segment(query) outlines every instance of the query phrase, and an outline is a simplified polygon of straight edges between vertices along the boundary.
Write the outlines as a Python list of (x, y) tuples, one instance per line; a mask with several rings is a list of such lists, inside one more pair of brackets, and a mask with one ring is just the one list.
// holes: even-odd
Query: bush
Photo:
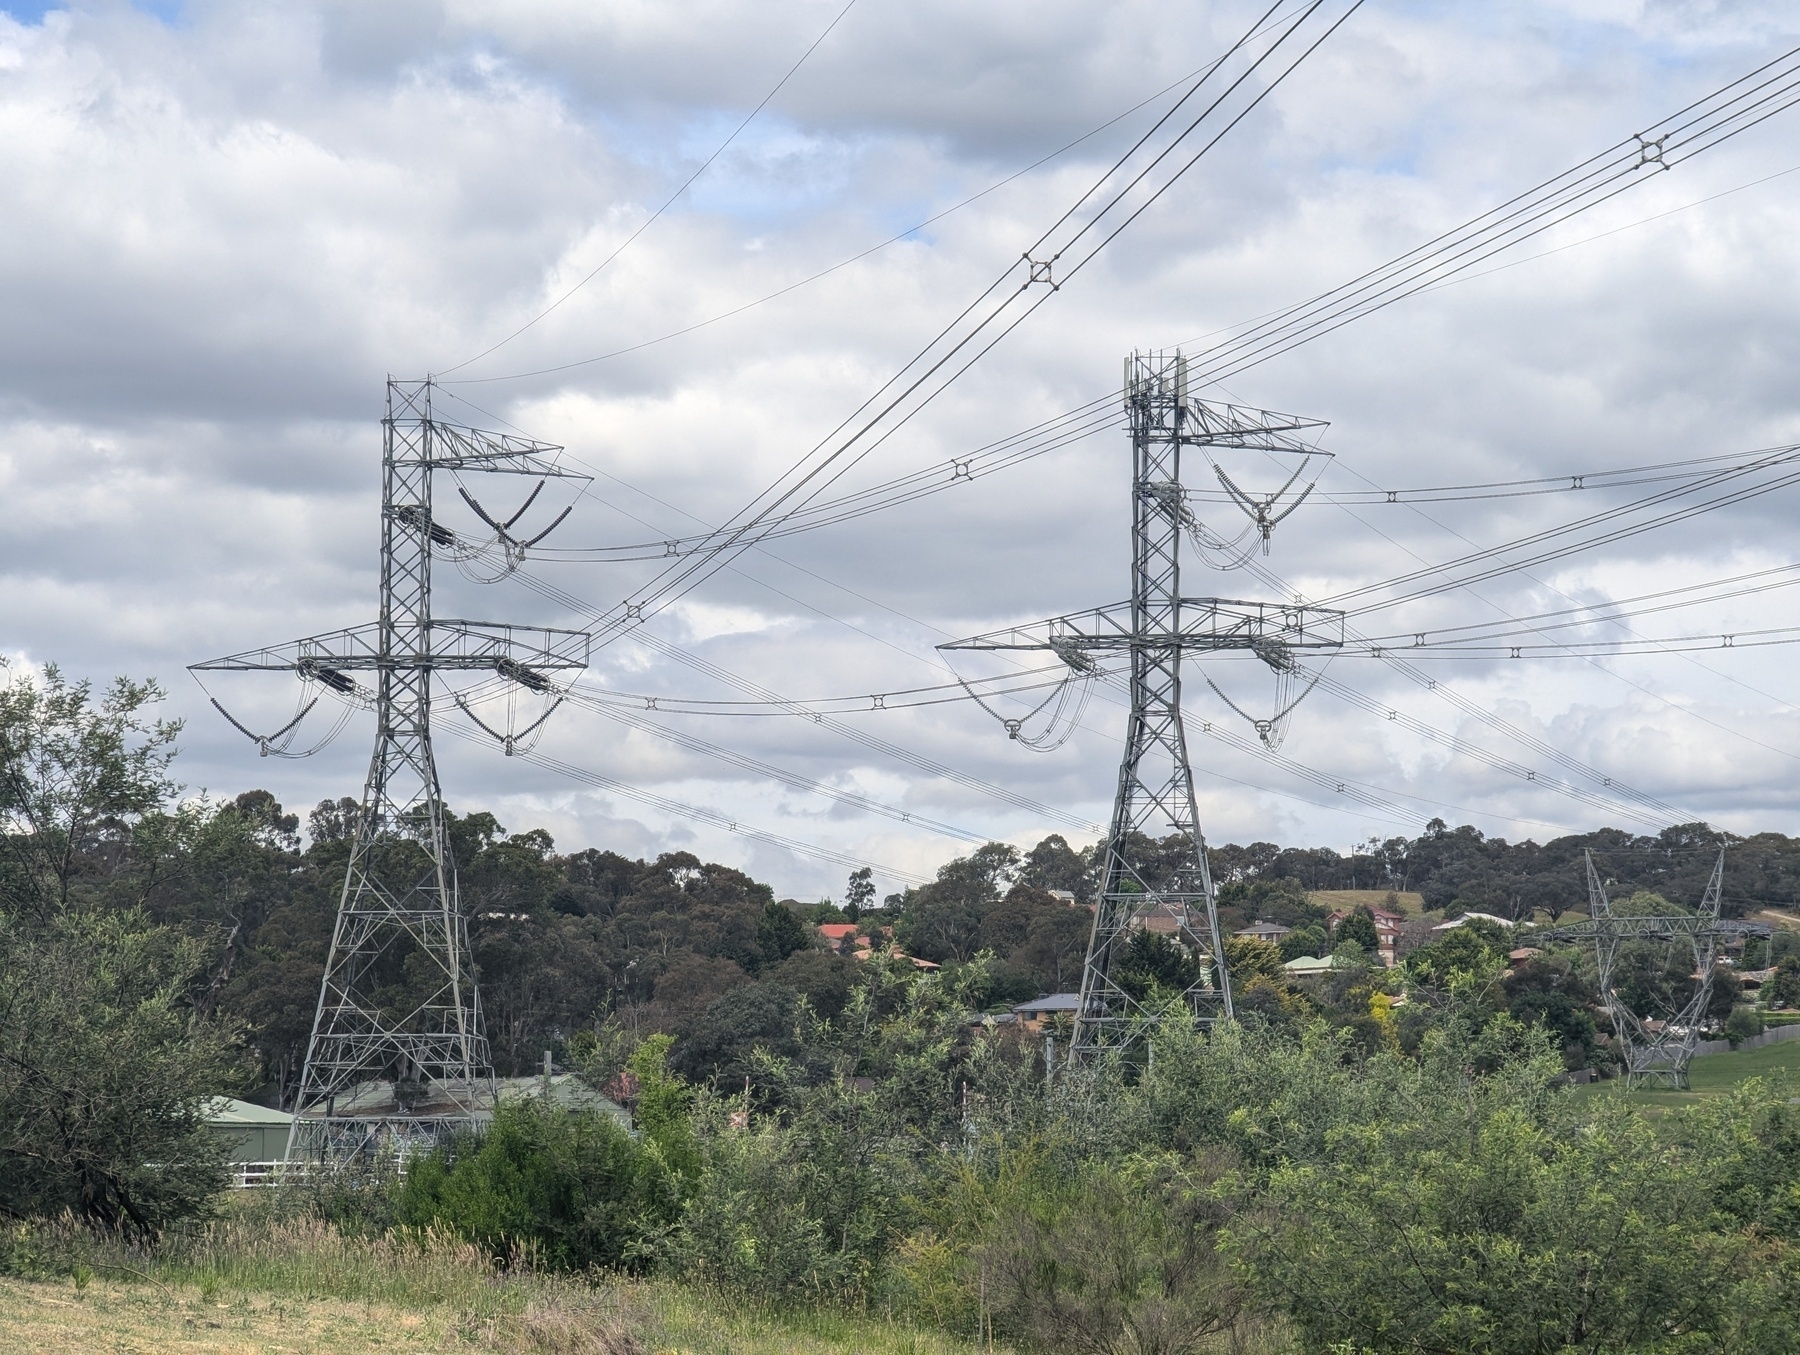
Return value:
[(1212, 1338), (1236, 1324), (1245, 1299), (1216, 1244), (1229, 1212), (1215, 1184), (1220, 1173), (1210, 1160), (1191, 1165), (1172, 1154), (1105, 1167), (1094, 1166), (1077, 1188), (1002, 1217), (979, 1261), (999, 1326), (1047, 1350), (1155, 1352), (1159, 1355), (1186, 1355), (1212, 1346)]
[(1746, 1040), (1763, 1033), (1764, 1023), (1761, 1013), (1751, 1006), (1735, 1006), (1724, 1024), (1724, 1036), (1734, 1047)]
[(652, 1145), (640, 1143), (611, 1115), (559, 1107), (540, 1100), (502, 1101), (486, 1131), (413, 1163), (400, 1195), (396, 1214), (403, 1225), (448, 1228), (505, 1262), (527, 1253), (534, 1261), (559, 1269), (641, 1265), (679, 1210), (677, 1180)]
[(227, 1024), (196, 1019), (184, 1000), (184, 989), (205, 966), (205, 948), (169, 928), (150, 926), (138, 912), (100, 918), (71, 912), (33, 929), (0, 913), (0, 1216), (54, 1218), (69, 1210), (89, 1227), (146, 1242), (175, 1222), (205, 1215), (225, 1181), (225, 1150), (202, 1122), (204, 1100), (240, 1079), (235, 1033)]

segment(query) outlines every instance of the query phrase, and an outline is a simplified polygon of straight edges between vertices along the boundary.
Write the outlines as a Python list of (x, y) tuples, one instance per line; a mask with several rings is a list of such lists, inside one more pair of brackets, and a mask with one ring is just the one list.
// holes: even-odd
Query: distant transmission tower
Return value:
[[(1657, 1084), (1684, 1091), (1688, 1086), (1688, 1070), (1711, 998), (1720, 941), (1770, 933), (1768, 925), (1725, 920), (1720, 917), (1725, 850), (1722, 846), (1697, 913), (1676, 915), (1628, 915), (1615, 912), (1589, 851), (1585, 855), (1590, 898), (1589, 921), (1536, 934), (1542, 940), (1591, 941), (1596, 948), (1599, 989), (1624, 1063), (1627, 1088)], [(1668, 943), (1679, 956), (1691, 950), (1695, 988), (1683, 1007), (1667, 1011), (1663, 1019), (1641, 1017), (1626, 1004), (1617, 990), (1616, 966), (1621, 945), (1636, 940)]]
[[(1175, 934), (1199, 960), (1199, 976), (1185, 995), (1199, 1020), (1230, 1019), (1235, 1011), (1212, 881), (1198, 816), (1182, 712), (1181, 662), (1184, 654), (1248, 650), (1281, 679), (1298, 673), (1297, 653), (1341, 648), (1343, 614), (1301, 605), (1181, 596), (1180, 549), (1184, 535), (1206, 550), (1230, 547), (1206, 531), (1189, 506), (1190, 492), (1182, 484), (1183, 449), (1231, 449), (1307, 458), (1318, 453), (1302, 436), (1324, 426), (1318, 421), (1192, 399), (1188, 391), (1186, 358), (1178, 354), (1135, 354), (1126, 361), (1124, 393), (1132, 440), (1133, 565), (1131, 601), (943, 645), (946, 650), (1051, 650), (1070, 667), (1072, 677), (1094, 677), (1108, 655), (1128, 660), (1131, 707), (1071, 1050), (1077, 1059), (1136, 1041), (1146, 1013), (1119, 980), (1120, 957), (1134, 930), (1160, 928)], [(1308, 492), (1280, 503), (1299, 471), (1273, 496), (1250, 498), (1212, 461), (1226, 495), (1252, 516), (1255, 549)], [(1153, 840), (1171, 833), (1182, 843), (1177, 860), (1151, 861)], [(1267, 741), (1293, 703), (1256, 727)]]
[[(455, 547), (456, 537), (431, 517), (434, 472), (499, 472), (576, 479), (549, 459), (560, 447), (443, 423), (432, 417), (432, 382), (388, 382), (384, 424), (380, 613), (378, 622), (195, 665), (195, 671), (288, 671), (305, 683), (372, 706), (377, 718), (376, 738), (300, 1083), (288, 1161), (340, 1160), (388, 1146), (402, 1152), (439, 1142), (492, 1105), (493, 1076), (429, 729), (435, 672), (484, 673), (539, 693), (551, 689), (545, 673), (579, 671), (587, 665), (589, 637), (581, 632), (432, 618), (431, 569), (433, 546)], [(356, 682), (351, 673), (373, 673), (373, 692)]]

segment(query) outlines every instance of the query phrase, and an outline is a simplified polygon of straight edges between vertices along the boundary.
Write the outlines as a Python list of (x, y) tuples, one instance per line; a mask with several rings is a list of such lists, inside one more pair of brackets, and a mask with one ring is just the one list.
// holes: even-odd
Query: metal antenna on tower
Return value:
[[(1278, 672), (1291, 669), (1299, 652), (1335, 652), (1343, 642), (1343, 613), (1300, 605), (1181, 596), (1180, 544), (1195, 522), (1181, 481), (1183, 448), (1251, 450), (1279, 454), (1318, 455), (1301, 437), (1324, 426), (1318, 421), (1189, 398), (1186, 359), (1177, 354), (1135, 354), (1125, 362), (1125, 394), (1132, 439), (1133, 564), (1131, 601), (946, 644), (942, 650), (1051, 650), (1075, 670), (1103, 655), (1124, 655), (1130, 664), (1131, 709), (1082, 983), (1071, 1053), (1077, 1059), (1132, 1044), (1147, 1013), (1119, 981), (1121, 956), (1135, 929), (1171, 930), (1199, 960), (1199, 976), (1184, 995), (1199, 1020), (1214, 1020), (1235, 1015), (1215, 896), (1199, 822), (1181, 707), (1181, 659), (1190, 653), (1248, 650)], [(1171, 833), (1182, 844), (1176, 860), (1153, 861), (1153, 839)]]
[[(1538, 940), (1591, 941), (1596, 948), (1599, 989), (1624, 1061), (1627, 1089), (1657, 1083), (1680, 1091), (1688, 1088), (1688, 1068), (1698, 1044), (1703, 1020), (1711, 1000), (1720, 941), (1770, 933), (1769, 925), (1726, 920), (1720, 917), (1725, 850), (1722, 845), (1697, 914), (1628, 916), (1615, 911), (1589, 851), (1584, 852), (1590, 896), (1590, 917), (1586, 922), (1536, 933)], [(1684, 940), (1691, 949), (1696, 987), (1680, 1010), (1668, 1012), (1664, 1020), (1643, 1017), (1624, 1002), (1616, 988), (1615, 971), (1621, 944), (1634, 939), (1669, 943), (1679, 955)]]
[[(194, 665), (194, 671), (284, 671), (374, 706), (377, 732), (297, 1099), (288, 1161), (341, 1160), (388, 1146), (402, 1153), (440, 1142), (492, 1105), (494, 1081), (430, 734), (434, 673), (488, 673), (542, 692), (548, 673), (585, 669), (591, 641), (585, 632), (433, 618), (431, 604), (431, 550), (455, 539), (431, 517), (434, 472), (503, 472), (543, 478), (579, 478), (551, 461), (557, 446), (443, 423), (432, 416), (432, 382), (389, 380), (384, 427), (380, 614), (375, 623)], [(373, 673), (376, 688), (370, 693), (347, 675)]]

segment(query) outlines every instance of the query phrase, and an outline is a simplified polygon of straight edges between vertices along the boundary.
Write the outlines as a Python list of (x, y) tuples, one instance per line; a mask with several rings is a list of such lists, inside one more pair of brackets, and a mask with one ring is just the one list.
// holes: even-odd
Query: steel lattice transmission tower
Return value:
[[(1767, 925), (1724, 920), (1720, 917), (1725, 850), (1722, 846), (1697, 914), (1630, 916), (1615, 911), (1589, 851), (1585, 853), (1590, 903), (1589, 921), (1541, 933), (1543, 940), (1592, 941), (1596, 949), (1599, 988), (1625, 1063), (1627, 1088), (1658, 1084), (1681, 1090), (1688, 1088), (1688, 1067), (1699, 1041), (1701, 1024), (1710, 1002), (1720, 942), (1730, 938), (1769, 933)], [(1696, 987), (1687, 1002), (1660, 1022), (1641, 1017), (1622, 1001), (1616, 987), (1616, 964), (1622, 944), (1637, 940), (1668, 942), (1678, 950), (1684, 940), (1691, 949)]]
[[(1305, 436), (1323, 427), (1319, 421), (1193, 399), (1189, 396), (1186, 359), (1177, 354), (1135, 354), (1126, 361), (1124, 394), (1132, 444), (1132, 594), (1128, 602), (942, 645), (945, 650), (1050, 650), (1078, 673), (1101, 670), (1107, 658), (1123, 657), (1129, 666), (1130, 712), (1082, 982), (1072, 1052), (1078, 1058), (1132, 1043), (1147, 1013), (1118, 980), (1119, 959), (1134, 930), (1147, 926), (1168, 926), (1199, 960), (1199, 977), (1186, 995), (1199, 1020), (1231, 1018), (1235, 1009), (1197, 804), (1182, 710), (1182, 658), (1193, 653), (1249, 650), (1278, 672), (1294, 671), (1298, 652), (1333, 652), (1342, 645), (1342, 613), (1304, 606), (1181, 595), (1181, 542), (1200, 531), (1182, 482), (1184, 450), (1201, 448), (1311, 455)], [(1178, 860), (1152, 866), (1146, 846), (1173, 833), (1182, 844)], [(1258, 525), (1268, 526), (1267, 503)]]
[[(402, 1151), (438, 1142), (492, 1104), (494, 1082), (431, 739), (435, 674), (480, 672), (539, 692), (548, 689), (547, 673), (580, 671), (587, 665), (589, 638), (586, 633), (433, 618), (431, 602), (432, 553), (457, 539), (432, 519), (433, 477), (438, 472), (505, 472), (535, 477), (577, 478), (551, 461), (559, 446), (447, 424), (433, 417), (431, 383), (390, 381), (383, 429), (380, 612), (376, 623), (194, 665), (196, 671), (249, 670), (294, 672), (304, 682), (373, 706), (377, 731), (300, 1085), (288, 1160), (337, 1160), (388, 1145)], [(372, 674), (372, 692), (350, 674)]]

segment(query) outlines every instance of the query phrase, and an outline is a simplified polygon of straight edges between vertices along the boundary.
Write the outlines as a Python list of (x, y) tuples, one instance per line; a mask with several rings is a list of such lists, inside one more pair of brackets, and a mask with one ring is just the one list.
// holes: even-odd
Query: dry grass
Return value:
[(618, 1288), (547, 1284), (516, 1313), (480, 1316), (450, 1304), (414, 1306), (330, 1298), (219, 1290), (205, 1296), (198, 1286), (182, 1285), (165, 1292), (148, 1283), (95, 1278), (79, 1289), (70, 1281), (0, 1280), (0, 1355), (70, 1355), (89, 1351), (120, 1355), (350, 1355), (366, 1352), (494, 1352), (498, 1355), (851, 1355), (970, 1355), (971, 1344), (875, 1318), (827, 1314), (768, 1314), (669, 1285), (626, 1285)]
[(345, 1355), (367, 1351), (487, 1351), (507, 1355), (885, 1355), (965, 1355), (971, 1344), (876, 1317), (769, 1311), (665, 1282), (591, 1281), (498, 1271), (481, 1251), (439, 1234), (384, 1239), (348, 1236), (321, 1222), (250, 1217), (223, 1220), (187, 1237), (174, 1238), (155, 1256), (100, 1245), (74, 1227), (36, 1229), (30, 1242), (41, 1279), (0, 1279), (0, 1355), (98, 1351), (119, 1355), (167, 1351), (211, 1355)]
[[(1390, 907), (1386, 902), (1389, 890), (1327, 890), (1309, 892), (1308, 897), (1314, 902), (1329, 909), (1349, 911), (1364, 905), (1374, 908)], [(1416, 892), (1395, 893), (1399, 906), (1397, 911), (1408, 917), (1419, 917), (1425, 910), (1423, 896)]]
[(120, 1355), (180, 1352), (184, 1355), (274, 1355), (275, 1351), (306, 1355), (359, 1351), (440, 1351), (469, 1347), (453, 1309), (416, 1310), (342, 1300), (300, 1299), (276, 1295), (220, 1295), (205, 1300), (194, 1286), (164, 1292), (147, 1284), (95, 1278), (79, 1290), (70, 1282), (0, 1280), (0, 1353), (42, 1355), (47, 1352), (115, 1352)]

